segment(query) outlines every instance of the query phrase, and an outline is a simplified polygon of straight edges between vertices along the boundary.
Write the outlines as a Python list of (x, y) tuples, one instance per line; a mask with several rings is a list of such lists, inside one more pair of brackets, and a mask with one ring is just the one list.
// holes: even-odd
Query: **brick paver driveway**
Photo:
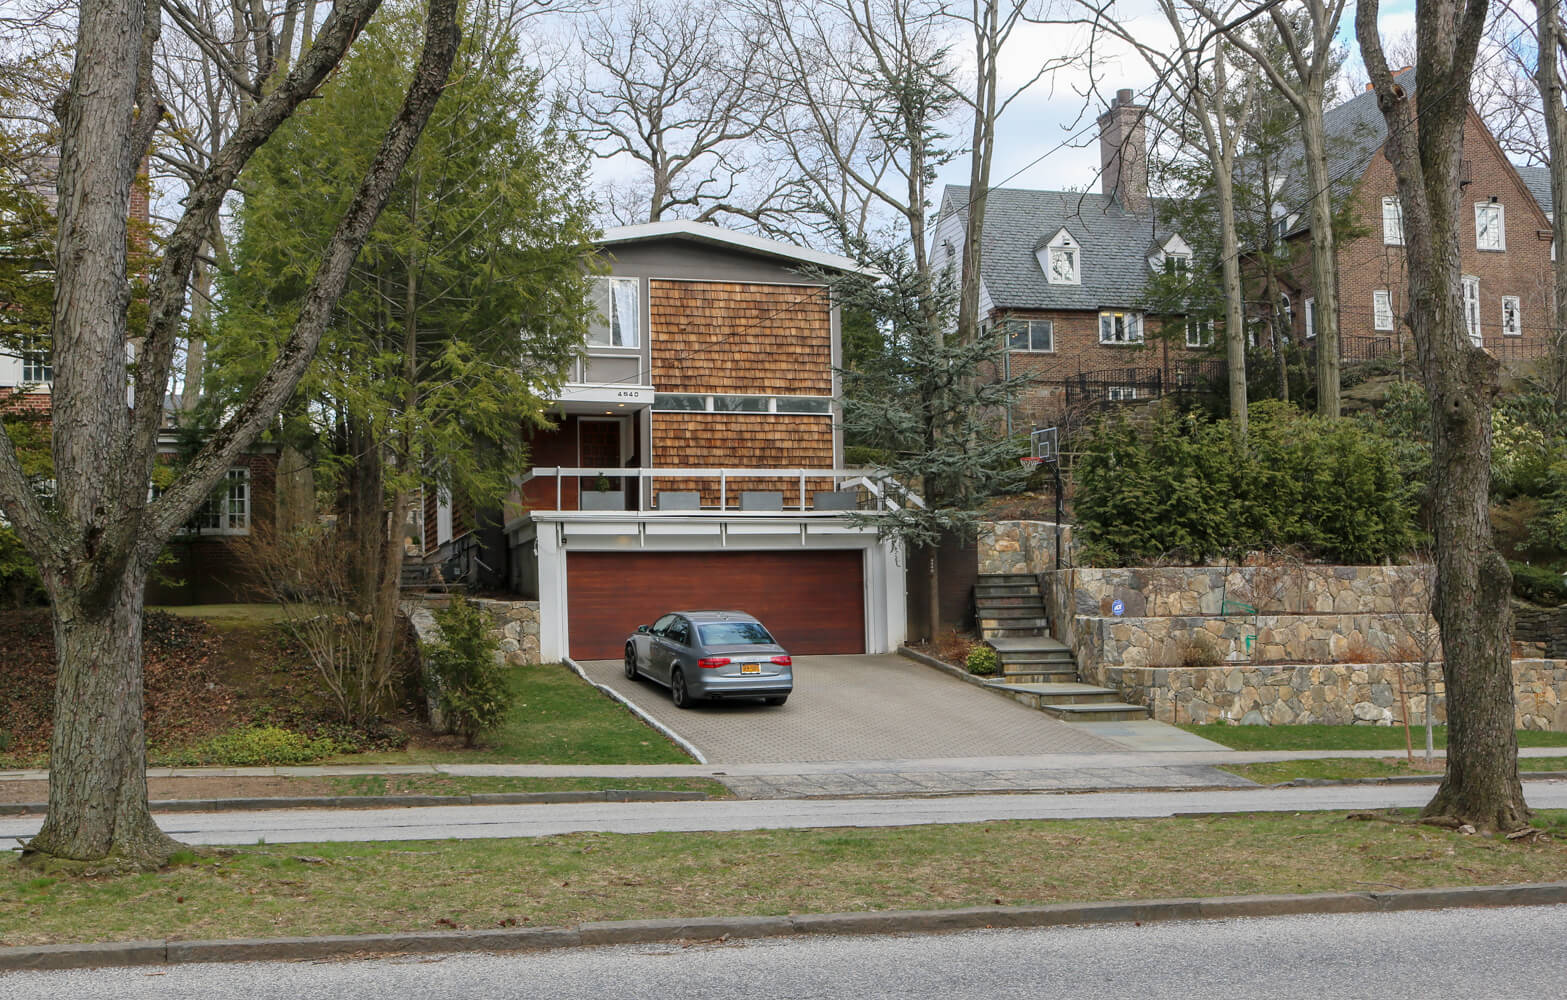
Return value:
[(628, 681), (619, 661), (586, 661), (581, 665), (593, 680), (609, 686), (698, 748), (713, 763), (758, 763), (800, 761), (876, 760), (1117, 751), (1125, 748), (899, 655), (798, 656), (794, 659), (795, 690), (786, 705), (772, 708), (752, 701), (707, 702), (685, 712), (674, 707), (665, 688), (650, 680)]

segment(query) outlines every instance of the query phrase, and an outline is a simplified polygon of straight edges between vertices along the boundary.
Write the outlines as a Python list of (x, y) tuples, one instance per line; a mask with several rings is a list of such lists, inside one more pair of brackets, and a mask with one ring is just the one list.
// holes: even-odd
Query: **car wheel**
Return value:
[(624, 666), (625, 674), (628, 679), (634, 680), (638, 679), (637, 659), (634, 644), (627, 642), (625, 649)]
[(780, 706), (786, 703), (788, 695), (778, 695), (776, 696), (770, 696), (763, 698), (764, 704), (771, 706)]
[(695, 701), (690, 694), (682, 669), (675, 668), (671, 676), (670, 688), (673, 703), (677, 708), (684, 709), (691, 708)]

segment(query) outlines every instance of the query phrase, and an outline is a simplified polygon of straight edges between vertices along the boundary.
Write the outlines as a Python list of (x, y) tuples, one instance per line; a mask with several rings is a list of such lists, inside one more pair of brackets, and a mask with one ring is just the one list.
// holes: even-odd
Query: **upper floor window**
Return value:
[(657, 393), (652, 409), (659, 412), (717, 412), (740, 413), (815, 414), (830, 414), (832, 410), (832, 396), (756, 396), (725, 394), (699, 394)]
[(640, 317), (639, 298), (640, 278), (599, 277), (593, 280), (592, 303), (597, 313), (591, 321), (587, 341), (588, 345), (628, 348), (640, 347)]
[(1373, 292), (1374, 306), (1374, 329), (1380, 331), (1391, 331), (1395, 329), (1395, 323), (1389, 290), (1377, 290)]
[(1382, 198), (1382, 207), (1383, 236), (1385, 245), (1404, 245), (1404, 240), (1402, 210), (1400, 200), (1395, 196)]
[(1081, 246), (1064, 227), (1051, 239), (1040, 258), (1040, 262), (1050, 284), (1068, 284), (1075, 285), (1081, 283)]
[(1099, 314), (1099, 343), (1104, 344), (1129, 344), (1140, 343), (1144, 340), (1142, 314), (1135, 312), (1120, 312), (1104, 311)]
[(1314, 338), (1317, 332), (1315, 323), (1316, 317), (1314, 301), (1314, 297), (1309, 297), (1304, 300), (1304, 312), (1305, 336), (1307, 339)]
[(1054, 348), (1053, 343), (1053, 322), (1049, 320), (1014, 320), (1009, 325), (1008, 348), (1013, 351), (1052, 352)]
[(1502, 333), (1506, 336), (1522, 336), (1520, 299), (1516, 296), (1502, 296)]
[(1177, 275), (1183, 275), (1187, 273), (1189, 265), (1189, 259), (1188, 255), (1166, 254), (1164, 258), (1163, 268), (1166, 274)]
[(1480, 313), (1479, 292), (1479, 277), (1466, 275), (1462, 279), (1464, 311), (1467, 331), (1470, 340), (1476, 346), (1481, 346), (1483, 342)]
[(1284, 293), (1279, 296), (1278, 310), (1277, 314), (1280, 326), (1287, 331), (1293, 331), (1293, 313), (1292, 302), (1288, 293)]
[(1505, 251), (1504, 208), (1499, 202), (1483, 202), (1475, 204), (1476, 236), (1476, 245), (1478, 250), (1487, 251)]

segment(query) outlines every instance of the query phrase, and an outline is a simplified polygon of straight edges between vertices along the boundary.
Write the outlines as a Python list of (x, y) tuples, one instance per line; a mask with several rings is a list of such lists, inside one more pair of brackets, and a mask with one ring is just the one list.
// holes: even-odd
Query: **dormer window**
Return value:
[(1184, 275), (1189, 271), (1192, 252), (1191, 247), (1178, 235), (1172, 235), (1149, 256), (1148, 263), (1152, 271), (1169, 275)]
[(1050, 284), (1077, 285), (1081, 283), (1081, 246), (1063, 227), (1038, 255), (1040, 264)]

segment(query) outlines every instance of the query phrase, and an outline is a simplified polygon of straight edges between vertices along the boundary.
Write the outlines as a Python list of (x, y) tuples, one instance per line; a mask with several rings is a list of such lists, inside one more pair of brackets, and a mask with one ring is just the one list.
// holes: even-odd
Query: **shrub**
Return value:
[(431, 646), (425, 659), (436, 688), (441, 709), (453, 730), (463, 735), (468, 745), (473, 745), (479, 733), (502, 723), (512, 706), (515, 695), (507, 683), (505, 671), (494, 656), (499, 644), (489, 636), (487, 616), (478, 606), (459, 596), (445, 608), (434, 613), (442, 634), (442, 641)]
[(1102, 425), (1088, 438), (1075, 472), (1078, 527), (1085, 551), (1105, 554), (1122, 565), (1171, 556), (1201, 563), (1216, 557), (1237, 558), (1248, 550), (1297, 546), (1313, 555), (1342, 562), (1377, 562), (1400, 554), (1415, 543), (1414, 493), (1401, 474), (1391, 446), (1356, 422), (1303, 416), (1286, 403), (1262, 402), (1251, 407), (1250, 438), (1244, 452), (1236, 446), (1228, 423), (1165, 409), (1144, 432), (1118, 417)]
[(1550, 465), (1544, 476), (1545, 484), (1538, 514), (1528, 523), (1528, 540), (1531, 547), (1547, 553), (1567, 553), (1567, 458)]
[(1514, 595), (1541, 605), (1555, 607), (1567, 602), (1567, 577), (1556, 571), (1523, 563), (1509, 562), (1513, 577), (1512, 591)]
[(968, 672), (975, 675), (988, 676), (996, 674), (999, 670), (1001, 665), (998, 653), (995, 649), (987, 644), (980, 644), (973, 647), (967, 656), (966, 665)]
[(306, 764), (339, 754), (340, 748), (335, 741), (327, 737), (313, 738), (297, 732), (272, 726), (253, 726), (226, 731), (185, 749), (158, 755), (159, 759), (170, 765), (275, 766)]

